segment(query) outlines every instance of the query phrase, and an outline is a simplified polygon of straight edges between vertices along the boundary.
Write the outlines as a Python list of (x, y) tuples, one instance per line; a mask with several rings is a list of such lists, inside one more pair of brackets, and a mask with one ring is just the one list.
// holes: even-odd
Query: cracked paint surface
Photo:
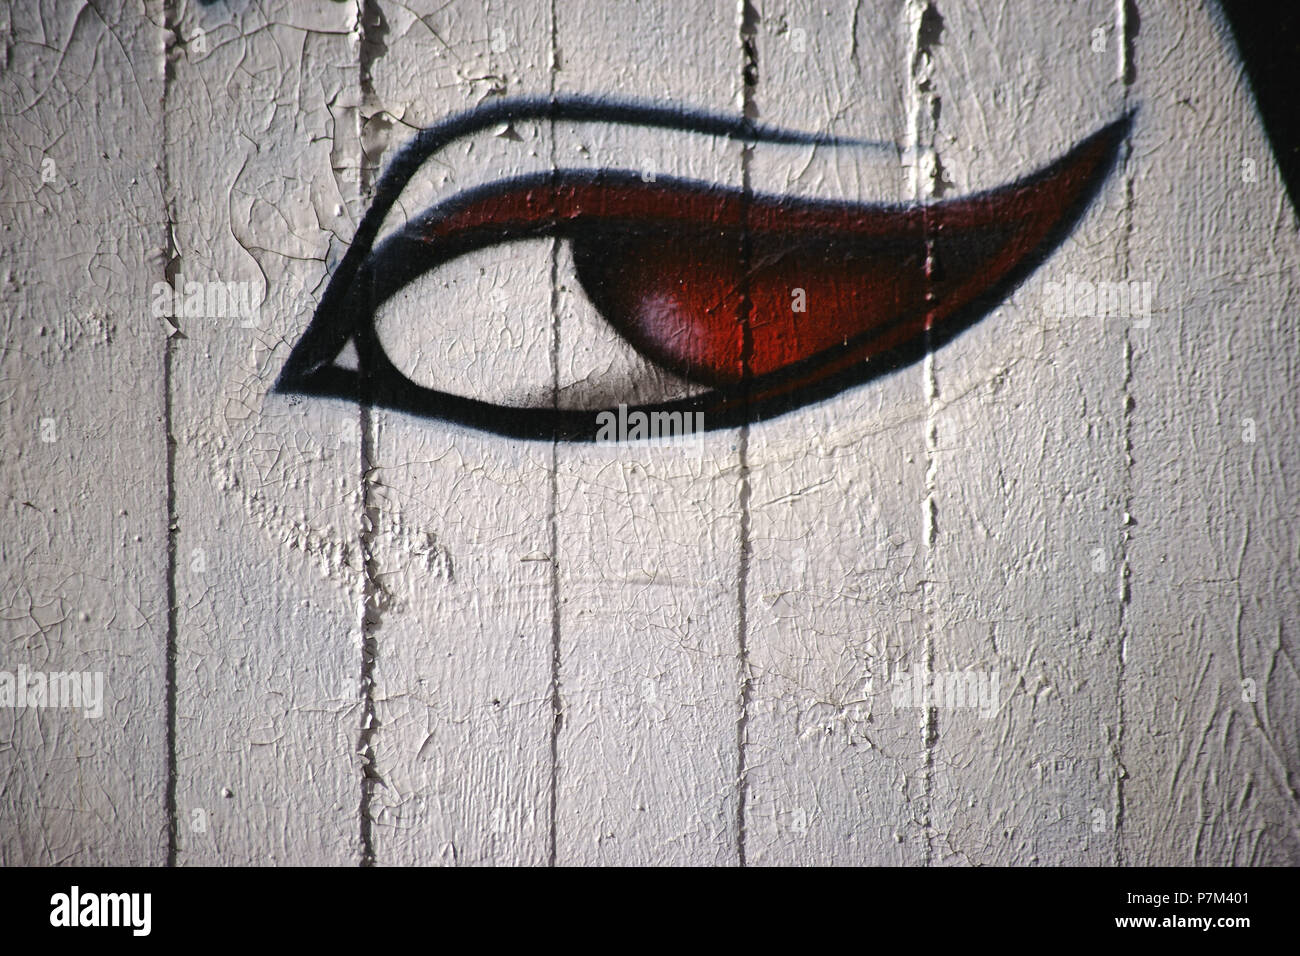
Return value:
[[(387, 3), (121, 3), (16, 5), (0, 13), (4, 334), (0, 370), (6, 444), (0, 574), (0, 666), (104, 672), (105, 717), (0, 708), (0, 863), (691, 863), (1269, 864), (1300, 862), (1296, 550), (1295, 223), (1218, 12), (1183, 3), (961, 4), (936, 0), (865, 0), (810, 11), (795, 3)], [(267, 394), (364, 212), (378, 169), (414, 129), (494, 97), (553, 93), (651, 96), (780, 125), (906, 144), (885, 162), (853, 165), (814, 145), (784, 152), (520, 123), (462, 145), (414, 191), (405, 213), (488, 178), (588, 162), (815, 197), (896, 202), (966, 194), (1021, 175), (1131, 106), (1141, 106), (1118, 170), (1072, 238), (955, 350), (782, 419), (709, 435), (701, 451), (524, 445), (389, 413)], [(543, 387), (631, 368), (581, 297), (567, 248), (553, 242), (501, 267), (499, 306), (530, 321), (485, 376), (539, 375)], [(916, 667), (1001, 674), (997, 712), (893, 706), (891, 676)], [(151, 285), (174, 276), (254, 285), (259, 322), (150, 315)], [(1060, 317), (1045, 307), (1044, 282), (1150, 280), (1156, 292), (1148, 320)], [(393, 348), (439, 350), (399, 334)]]

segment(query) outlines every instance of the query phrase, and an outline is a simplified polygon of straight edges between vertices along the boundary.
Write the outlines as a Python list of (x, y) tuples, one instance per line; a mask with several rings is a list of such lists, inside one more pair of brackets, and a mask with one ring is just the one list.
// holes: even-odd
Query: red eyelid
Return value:
[[(698, 381), (722, 387), (807, 363), (808, 371), (785, 377), (751, 399), (786, 393), (911, 342), (988, 291), (1040, 248), (1097, 180), (1113, 153), (1113, 138), (1097, 134), (1039, 175), (991, 192), (923, 205), (870, 205), (754, 195), (701, 183), (643, 182), (626, 174), (603, 181), (589, 173), (558, 172), (547, 180), (522, 183), (480, 197), (425, 224), (421, 235), (430, 242), (485, 228), (501, 235), (536, 235), (553, 229), (571, 239), (580, 280), (599, 312), (637, 348), (660, 365)], [(796, 308), (797, 289), (802, 291), (804, 312)]]

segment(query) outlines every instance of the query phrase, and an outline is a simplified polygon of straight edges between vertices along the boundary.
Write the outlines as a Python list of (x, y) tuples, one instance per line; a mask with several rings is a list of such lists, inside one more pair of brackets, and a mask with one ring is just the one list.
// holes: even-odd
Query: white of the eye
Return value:
[(475, 251), (434, 268), (403, 288), (379, 308), (374, 321), (380, 342), (396, 369), (420, 386), (497, 404), (520, 407), (549, 406), (557, 397), (561, 408), (596, 408), (664, 402), (707, 390), (662, 370), (639, 354), (595, 309), (578, 282), (567, 243), (558, 243), (556, 312), (559, 332), (557, 354), (551, 290), (552, 239), (506, 243)]

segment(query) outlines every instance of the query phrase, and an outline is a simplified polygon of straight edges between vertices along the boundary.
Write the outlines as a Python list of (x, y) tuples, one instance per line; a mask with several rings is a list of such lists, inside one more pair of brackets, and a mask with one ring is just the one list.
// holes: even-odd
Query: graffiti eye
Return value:
[[(556, 169), (485, 184), (436, 203), (375, 244), (379, 230), (416, 168), (449, 142), (490, 125), (539, 118), (625, 123), (709, 133), (752, 142), (809, 143), (827, 141), (810, 134), (753, 127), (739, 121), (651, 107), (573, 99), (506, 101), (424, 130), (397, 155), (377, 186), (374, 202), (326, 290), (311, 326), (290, 355), (277, 385), (281, 391), (341, 397), (524, 438), (591, 440), (601, 413), (630, 402), (641, 410), (699, 412), (706, 428), (726, 427), (787, 412), (912, 362), (984, 316), (1063, 239), (1105, 177), (1130, 122), (1127, 116), (1089, 137), (1040, 172), (989, 192), (938, 202), (902, 205), (851, 203), (762, 194), (698, 180), (644, 176), (624, 169)], [(500, 376), (476, 395), (455, 381), (458, 366), (518, 368), (510, 353), (523, 349), (545, 357), (550, 326), (509, 315), (518, 293), (489, 312), (491, 323), (465, 328), (462, 304), (435, 296), (468, 288), (499, 290), (482, 254), (504, 245), (521, 261), (534, 240), (558, 240), (566, 248), (578, 284), (607, 327), (592, 326), (587, 334), (617, 336), (637, 356), (628, 381), (586, 388), (551, 381), (513, 383)], [(356, 348), (355, 366), (337, 361), (350, 342)], [(548, 301), (537, 301), (537, 312), (549, 317)]]

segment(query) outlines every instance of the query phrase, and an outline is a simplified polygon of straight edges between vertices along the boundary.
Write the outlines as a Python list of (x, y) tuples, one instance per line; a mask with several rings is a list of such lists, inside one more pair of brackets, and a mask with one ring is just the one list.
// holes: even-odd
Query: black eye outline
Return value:
[[(618, 123), (713, 135), (744, 143), (842, 146), (900, 150), (894, 145), (765, 127), (743, 119), (671, 107), (579, 97), (506, 99), (459, 114), (421, 131), (397, 153), (377, 183), (374, 199), (325, 291), (310, 325), (288, 357), (273, 390), (279, 393), (339, 398), (459, 424), (516, 439), (585, 442), (598, 440), (598, 418), (618, 408), (582, 409), (501, 405), (417, 385), (393, 365), (378, 339), (374, 321), (380, 304), (418, 276), (469, 252), (520, 234), (494, 236), (489, 229), (459, 243), (442, 241), (436, 251), (412, 234), (412, 225), (508, 189), (559, 190), (561, 181), (626, 185), (640, 179), (634, 172), (558, 170), (491, 183), (458, 194), (415, 217), (372, 251), (378, 231), (410, 180), (428, 158), (460, 138), (502, 124), (534, 120)], [(1065, 182), (1069, 199), (1048, 228), (993, 281), (936, 325), (926, 317), (925, 331), (893, 344), (899, 321), (777, 369), (676, 400), (622, 408), (622, 413), (698, 413), (707, 432), (765, 420), (829, 397), (910, 364), (954, 338), (993, 309), (1050, 255), (1073, 229), (1106, 178), (1131, 127), (1132, 111), (1085, 139), (1053, 164), (1006, 186), (954, 200), (925, 204), (864, 204), (742, 193), (710, 184), (659, 176), (664, 186), (706, 189), (724, 201), (765, 203), (796, 216), (855, 213), (894, 218), (916, 232), (918, 254), (930, 235), (948, 242), (945, 227), (981, 204), (1020, 209), (1036, 191)], [(356, 346), (358, 368), (348, 369), (333, 363), (350, 340)], [(552, 222), (536, 236), (566, 236), (561, 223)], [(883, 340), (888, 345), (858, 361), (873, 341)], [(908, 319), (912, 326), (922, 317), (913, 312)]]

